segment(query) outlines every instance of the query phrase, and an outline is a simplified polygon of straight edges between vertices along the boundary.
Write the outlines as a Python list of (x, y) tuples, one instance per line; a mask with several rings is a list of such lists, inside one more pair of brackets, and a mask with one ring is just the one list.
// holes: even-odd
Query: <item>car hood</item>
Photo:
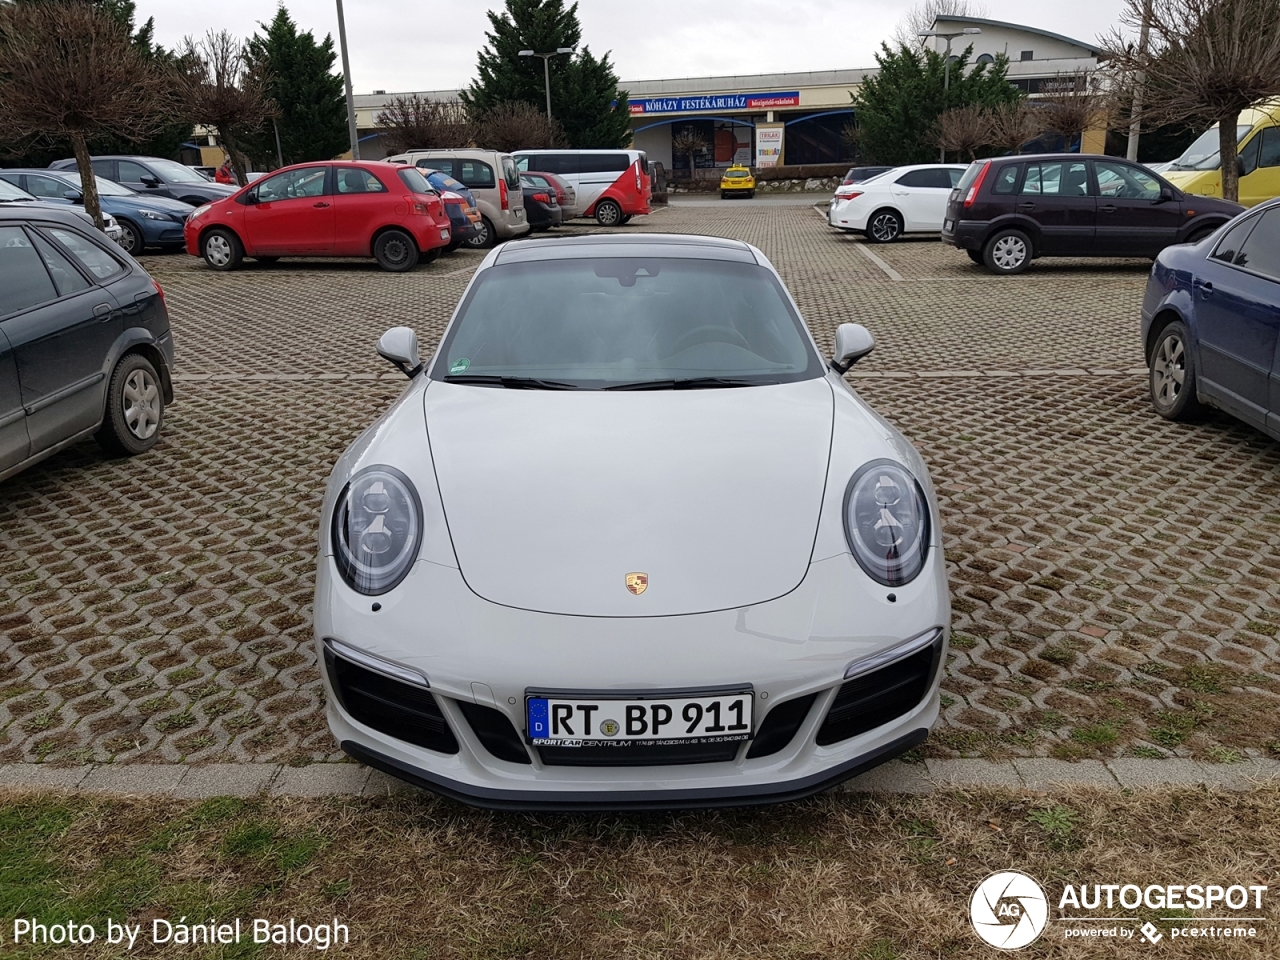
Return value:
[(135, 198), (125, 197), (111, 197), (102, 199), (112, 201), (112, 206), (128, 207), (141, 210), (148, 210), (170, 214), (174, 214), (185, 217), (192, 212), (193, 207), (185, 202), (161, 197), (139, 197)]
[[(735, 608), (774, 599), (794, 589), (804, 578), (812, 555), (830, 453), (833, 401), (830, 385), (822, 378), (787, 384), (729, 389), (626, 392), (510, 390), (432, 382), (424, 394), (427, 432), (446, 519), (463, 579), (478, 596), (499, 604), (556, 614), (611, 617), (666, 616)], [(638, 596), (628, 589), (627, 574), (645, 573), (648, 587)]]

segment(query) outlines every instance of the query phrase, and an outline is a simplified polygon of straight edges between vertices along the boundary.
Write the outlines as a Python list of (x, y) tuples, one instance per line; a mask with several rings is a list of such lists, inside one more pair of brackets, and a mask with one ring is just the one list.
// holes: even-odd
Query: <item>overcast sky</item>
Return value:
[[(609, 50), (622, 80), (832, 69), (874, 66), (873, 53), (912, 4), (911, 0), (579, 0), (584, 42), (597, 56)], [(475, 0), (344, 0), (355, 92), (429, 90), (461, 87), (473, 79), (477, 52), (485, 43), (486, 9), (502, 9), (503, 3)], [(136, 0), (140, 21), (154, 15), (158, 41), (172, 47), (185, 35), (225, 28), (245, 37), (274, 15), (277, 0)], [(1091, 43), (1114, 24), (1122, 0), (983, 0), (989, 18), (1021, 23)], [(321, 37), (338, 33), (335, 0), (288, 0), (286, 5), (299, 25)]]

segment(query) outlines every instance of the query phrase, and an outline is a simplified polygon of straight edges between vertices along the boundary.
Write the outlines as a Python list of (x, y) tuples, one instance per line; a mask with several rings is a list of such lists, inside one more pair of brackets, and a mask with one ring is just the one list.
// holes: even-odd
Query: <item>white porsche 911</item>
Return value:
[(332, 732), (348, 755), (397, 777), (472, 804), (493, 808), (618, 809), (744, 805), (804, 797), (860, 773), (924, 741), (937, 717), (950, 610), (937, 509), (924, 463), (908, 441), (857, 397), (840, 375), (875, 345), (865, 328), (846, 323), (837, 332), (835, 360), (825, 363), (780, 278), (760, 251), (736, 240), (652, 234), (543, 240), (503, 245), (485, 257), (425, 369), (413, 330), (393, 327), (377, 348), (412, 380), (400, 399), (341, 456), (330, 478), (322, 515), (314, 618)]

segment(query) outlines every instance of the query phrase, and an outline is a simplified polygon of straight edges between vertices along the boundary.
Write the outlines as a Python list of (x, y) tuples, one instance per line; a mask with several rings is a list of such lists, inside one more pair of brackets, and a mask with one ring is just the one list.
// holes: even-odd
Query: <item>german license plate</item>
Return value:
[(529, 696), (526, 701), (528, 732), (534, 746), (571, 746), (589, 743), (632, 741), (697, 744), (749, 740), (752, 729), (753, 694), (748, 690), (718, 695), (644, 698), (572, 698)]
[(954, 221), (950, 219), (946, 219), (944, 222), (944, 230), (949, 231), (953, 229), (954, 225)]

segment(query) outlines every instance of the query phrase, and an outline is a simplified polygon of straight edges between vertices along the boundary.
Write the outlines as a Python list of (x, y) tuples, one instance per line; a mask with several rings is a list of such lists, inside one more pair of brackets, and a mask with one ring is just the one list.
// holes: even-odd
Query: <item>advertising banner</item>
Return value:
[(781, 122), (772, 124), (757, 124), (755, 128), (756, 148), (755, 167), (760, 168), (778, 166), (782, 161), (784, 126)]
[(647, 98), (629, 101), (629, 111), (633, 115), (731, 110), (759, 109), (764, 110), (800, 105), (799, 91), (733, 94), (720, 94), (704, 96)]

